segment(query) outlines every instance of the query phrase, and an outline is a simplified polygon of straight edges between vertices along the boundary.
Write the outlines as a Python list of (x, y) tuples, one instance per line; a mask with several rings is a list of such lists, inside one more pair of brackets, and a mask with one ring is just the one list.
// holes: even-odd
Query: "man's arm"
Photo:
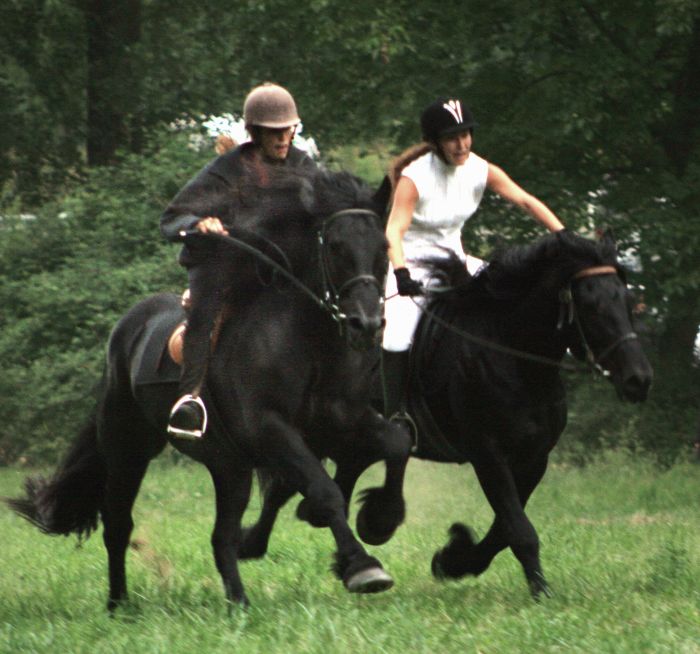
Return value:
[(210, 171), (210, 166), (207, 166), (194, 178), (181, 189), (162, 214), (160, 220), (161, 233), (170, 241), (177, 241), (181, 231), (186, 230), (198, 229), (203, 232), (212, 231), (221, 233), (225, 231), (221, 220), (221, 216), (228, 194), (228, 188), (223, 179)]

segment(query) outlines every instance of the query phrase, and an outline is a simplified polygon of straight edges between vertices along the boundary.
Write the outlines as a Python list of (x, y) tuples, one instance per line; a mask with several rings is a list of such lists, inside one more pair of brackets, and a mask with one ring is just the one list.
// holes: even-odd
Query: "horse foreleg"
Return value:
[(548, 587), (541, 569), (539, 554), (539, 541), (536, 531), (524, 512), (524, 507), (529, 497), (544, 473), (547, 458), (533, 465), (527, 473), (514, 474), (504, 462), (494, 460), (487, 462), (476, 462), (474, 467), (484, 492), (496, 515), (488, 534), (478, 544), (469, 529), (458, 523), (451, 525), (449, 543), (435, 554), (432, 564), (433, 574), (437, 577), (460, 577), (466, 575), (477, 575), (486, 570), (495, 556), (506, 547), (510, 548), (523, 567), (531, 593), (537, 599), (542, 594), (549, 595)]
[(273, 467), (283, 470), (289, 483), (309, 501), (309, 508), (320, 522), (329, 526), (337, 545), (335, 572), (351, 592), (376, 592), (388, 589), (394, 583), (377, 559), (369, 556), (349, 528), (345, 512), (345, 500), (338, 486), (328, 475), (322, 464), (305, 443), (301, 434), (275, 413), (269, 412), (261, 420), (260, 447)]
[(357, 533), (364, 542), (373, 545), (381, 545), (388, 541), (405, 518), (405, 501), (403, 495), (403, 486), (406, 468), (410, 455), (411, 441), (410, 434), (401, 425), (387, 421), (376, 413), (376, 417), (372, 422), (364, 440), (360, 441), (367, 449), (369, 460), (365, 468), (376, 461), (384, 460), (386, 468), (384, 486), (365, 489), (360, 496), (361, 508), (358, 513), (356, 521)]
[[(450, 540), (448, 545), (435, 555), (433, 572), (437, 576), (458, 576), (469, 575), (478, 576), (488, 568), (495, 557), (503, 550), (508, 547), (507, 532), (503, 527), (499, 518), (495, 517), (487, 533), (482, 540), (477, 542), (472, 531), (461, 523), (454, 523), (449, 530)], [(545, 455), (540, 461), (530, 462), (512, 471), (518, 491), (519, 498), (523, 508), (537, 485), (542, 478), (546, 469), (547, 459)], [(444, 550), (452, 550), (458, 553), (457, 574), (449, 574), (443, 568), (451, 558), (446, 553), (442, 559)]]
[(254, 525), (244, 528), (241, 542), (238, 553), (240, 559), (260, 558), (266, 554), (271, 533), (279, 511), (297, 491), (282, 478), (277, 477), (272, 481), (270, 486), (265, 490), (262, 509), (258, 520)]
[[(344, 499), (344, 511), (346, 520), (349, 516), (349, 509), (353, 491), (356, 483), (362, 473), (373, 463), (379, 459), (365, 459), (365, 453), (357, 449), (352, 450), (347, 457), (344, 452), (341, 456), (335, 455), (336, 470), (333, 480), (341, 491)], [(323, 516), (315, 515), (308, 499), (302, 498), (297, 507), (296, 514), (297, 518), (317, 528), (328, 527)]]
[(216, 518), (211, 540), (216, 565), (222, 579), (226, 597), (229, 602), (246, 606), (248, 602), (238, 570), (238, 550), (242, 537), (241, 520), (249, 500), (252, 483), (252, 469), (239, 469), (232, 465), (226, 465), (226, 461), (218, 461), (216, 465), (208, 465), (215, 489), (216, 501)]
[(104, 527), (103, 540), (108, 553), (109, 589), (108, 609), (112, 611), (127, 598), (126, 565), (126, 553), (133, 528), (132, 509), (137, 494), (148, 465), (148, 461), (139, 459), (109, 470), (101, 513)]

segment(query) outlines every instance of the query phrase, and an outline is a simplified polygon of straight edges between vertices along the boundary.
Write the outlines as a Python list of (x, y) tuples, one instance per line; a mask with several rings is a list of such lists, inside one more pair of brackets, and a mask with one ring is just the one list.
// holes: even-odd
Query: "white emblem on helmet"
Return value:
[(443, 108), (450, 112), (455, 119), (456, 123), (462, 123), (463, 119), (461, 103), (459, 100), (450, 100), (443, 104)]

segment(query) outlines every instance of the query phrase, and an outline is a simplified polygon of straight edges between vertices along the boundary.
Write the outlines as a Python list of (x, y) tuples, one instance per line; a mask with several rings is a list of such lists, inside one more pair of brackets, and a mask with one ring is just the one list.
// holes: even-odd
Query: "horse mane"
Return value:
[(339, 211), (354, 208), (372, 210), (379, 213), (379, 207), (375, 206), (374, 191), (361, 179), (346, 171), (337, 172), (320, 169), (315, 172), (310, 180), (314, 193), (313, 201), (308, 208), (311, 214), (319, 218), (325, 218)]
[(316, 224), (338, 211), (354, 208), (373, 210), (378, 213), (382, 209), (377, 206), (373, 196), (374, 192), (363, 180), (345, 171), (334, 172), (323, 169), (279, 167), (269, 167), (264, 176), (256, 175), (256, 169), (252, 169), (239, 179), (232, 198), (235, 205), (244, 209), (254, 225), (257, 216), (260, 221), (293, 220), (300, 221), (304, 224)]
[(453, 252), (446, 257), (427, 258), (421, 262), (429, 269), (438, 292), (436, 300), (458, 305), (464, 308), (479, 303), (498, 301), (511, 301), (523, 295), (541, 276), (549, 271), (557, 270), (562, 279), (562, 283), (587, 266), (611, 265), (620, 270), (614, 241), (607, 239), (595, 242), (566, 230), (546, 235), (531, 244), (511, 247), (497, 251), (488, 259), (488, 266), (483, 267), (473, 278), (468, 272), (463, 262)]
[[(368, 209), (376, 212), (373, 200), (373, 191), (364, 181), (347, 172), (334, 172), (321, 169), (268, 166), (263, 176), (255, 167), (249, 167), (229, 189), (230, 220), (227, 224), (228, 235), (210, 234), (189, 236), (190, 240), (207, 239), (218, 241), (218, 254), (223, 265), (238, 266), (243, 281), (237, 286), (238, 300), (259, 293), (259, 282), (268, 287), (276, 272), (264, 259), (270, 260), (298, 278), (302, 278), (307, 271), (317, 272), (317, 266), (308, 266), (317, 255), (317, 233), (323, 222), (337, 212), (347, 209)], [(373, 221), (371, 216), (359, 216), (358, 220)]]

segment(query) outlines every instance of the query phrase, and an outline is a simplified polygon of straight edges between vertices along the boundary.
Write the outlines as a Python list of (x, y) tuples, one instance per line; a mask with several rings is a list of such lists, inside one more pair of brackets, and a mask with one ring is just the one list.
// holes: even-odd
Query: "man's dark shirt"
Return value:
[[(258, 147), (250, 143), (245, 143), (209, 163), (181, 189), (165, 210), (160, 219), (160, 230), (169, 241), (178, 241), (180, 232), (193, 229), (203, 217), (218, 217), (226, 228), (235, 224), (237, 215), (245, 205), (254, 205), (256, 198), (244, 198), (246, 185), (241, 182), (252, 175), (259, 181), (260, 176), (265, 174), (265, 168), (279, 165), (306, 170), (313, 170), (317, 167), (312, 159), (302, 151), (292, 145), (285, 161), (279, 164), (264, 163)], [(195, 264), (207, 255), (206, 249), (195, 249), (185, 244), (180, 254), (180, 263), (188, 267)]]

